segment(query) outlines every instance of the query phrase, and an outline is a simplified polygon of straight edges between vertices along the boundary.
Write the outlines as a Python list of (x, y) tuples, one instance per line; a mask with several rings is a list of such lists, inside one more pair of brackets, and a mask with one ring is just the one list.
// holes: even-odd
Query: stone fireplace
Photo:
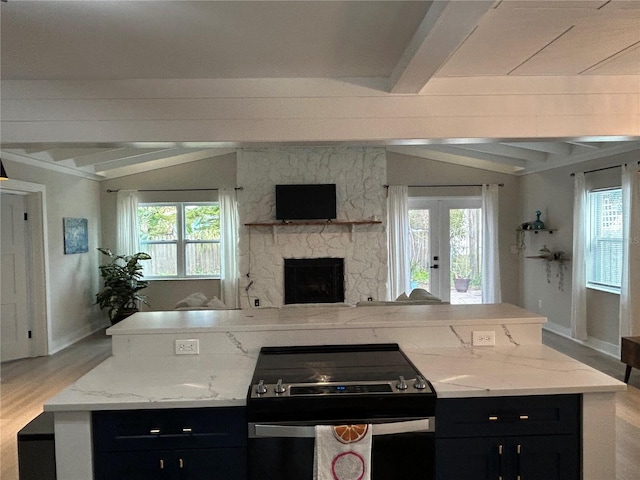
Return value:
[(311, 259), (284, 259), (284, 272), (285, 304), (310, 303), (331, 303), (344, 302), (344, 258), (315, 258)]
[[(286, 303), (331, 303), (334, 297), (308, 279), (309, 298), (302, 300), (296, 294), (295, 299), (286, 298), (285, 263), (290, 259), (343, 259), (342, 274), (334, 273), (344, 280), (334, 301), (353, 304), (370, 298), (385, 299), (387, 278), (386, 199), (386, 153), (383, 147), (256, 147), (237, 149), (237, 185), (244, 189), (238, 191), (240, 294), (242, 308), (279, 307)], [(275, 220), (275, 184), (336, 184), (337, 219), (333, 222), (301, 222), (282, 225)], [(361, 221), (375, 218), (381, 222), (377, 224), (357, 224)]]

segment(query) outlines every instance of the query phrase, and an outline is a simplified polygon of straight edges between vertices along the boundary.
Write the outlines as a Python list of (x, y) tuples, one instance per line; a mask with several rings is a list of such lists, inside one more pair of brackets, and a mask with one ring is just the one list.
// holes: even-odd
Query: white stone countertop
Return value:
[(107, 330), (110, 335), (124, 335), (166, 333), (184, 333), (186, 328), (195, 333), (218, 331), (245, 331), (319, 329), (361, 328), (369, 326), (380, 328), (410, 327), (418, 325), (441, 326), (453, 323), (457, 325), (481, 325), (490, 321), (494, 323), (545, 323), (547, 318), (509, 304), (456, 305), (408, 305), (368, 307), (340, 306), (323, 307), (287, 306), (280, 308), (262, 308), (238, 310), (190, 310), (151, 312), (139, 312)]
[[(230, 355), (210, 355), (163, 357), (111, 357), (66, 389), (45, 403), (44, 409), (48, 411), (78, 411), (136, 409), (244, 406), (256, 359), (239, 353)], [(423, 349), (405, 352), (418, 368), (433, 384), (440, 398), (607, 392), (623, 391), (627, 388), (625, 384), (543, 345)]]

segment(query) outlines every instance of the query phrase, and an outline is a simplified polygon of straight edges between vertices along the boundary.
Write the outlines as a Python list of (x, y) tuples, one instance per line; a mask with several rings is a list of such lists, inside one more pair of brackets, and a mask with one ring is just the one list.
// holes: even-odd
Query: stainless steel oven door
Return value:
[[(433, 417), (417, 419), (405, 419), (382, 423), (372, 423), (372, 480), (394, 480), (401, 478), (428, 480), (435, 478), (435, 422)], [(314, 425), (307, 423), (258, 423), (249, 423), (248, 463), (250, 480), (313, 480), (313, 459), (315, 436)], [(357, 423), (371, 423), (364, 420)]]

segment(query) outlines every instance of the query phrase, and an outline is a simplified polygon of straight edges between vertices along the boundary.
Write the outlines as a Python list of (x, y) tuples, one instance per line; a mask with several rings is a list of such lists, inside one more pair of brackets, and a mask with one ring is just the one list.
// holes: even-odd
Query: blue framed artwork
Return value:
[(69, 254), (88, 253), (88, 220), (84, 218), (73, 218), (65, 217), (63, 218), (64, 234), (64, 253)]

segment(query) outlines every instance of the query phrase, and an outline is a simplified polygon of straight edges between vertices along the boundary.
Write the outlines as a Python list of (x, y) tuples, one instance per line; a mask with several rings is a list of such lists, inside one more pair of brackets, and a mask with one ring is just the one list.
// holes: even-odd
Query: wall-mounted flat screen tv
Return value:
[(276, 185), (276, 219), (281, 220), (330, 220), (336, 218), (336, 184), (306, 184), (284, 185)]

